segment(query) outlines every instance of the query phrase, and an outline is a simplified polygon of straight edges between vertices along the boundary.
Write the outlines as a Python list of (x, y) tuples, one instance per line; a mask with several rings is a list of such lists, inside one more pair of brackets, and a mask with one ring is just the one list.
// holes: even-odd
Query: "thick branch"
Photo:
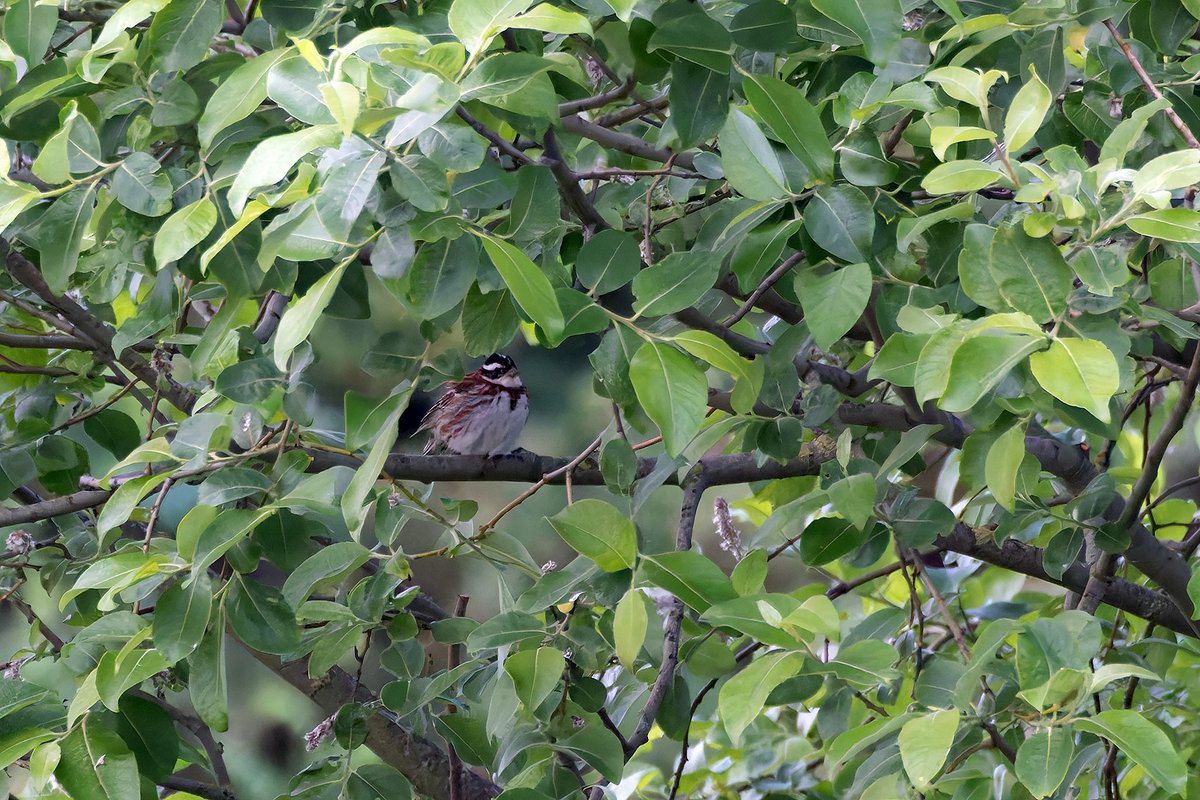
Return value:
[(636, 78), (631, 74), (624, 82), (606, 91), (590, 97), (559, 103), (559, 110), (560, 116), (566, 116), (588, 110), (597, 109), (630, 95), (636, 84)]
[[(385, 463), (384, 472), (393, 479), (424, 482), (445, 481), (475, 482), (480, 481), (536, 482), (567, 465), (571, 459), (546, 456), (523, 451), (501, 456), (392, 454)], [(803, 445), (799, 457), (784, 463), (771, 461), (759, 466), (753, 453), (707, 456), (696, 463), (703, 472), (706, 486), (728, 485), (751, 481), (816, 474), (822, 464), (834, 456), (834, 444), (827, 436)], [(358, 467), (361, 462), (351, 456), (311, 448), (306, 451), (312, 459), (308, 471), (319, 472), (333, 466)], [(572, 485), (603, 486), (604, 481), (597, 462), (587, 458), (570, 473)], [(637, 478), (646, 477), (658, 463), (655, 458), (638, 459)], [(547, 483), (564, 484), (567, 476), (565, 472), (555, 476)], [(665, 483), (672, 486), (678, 483), (677, 476), (670, 476)]]
[(93, 344), (72, 336), (52, 334), (37, 335), (4, 333), (0, 331), (0, 346), (22, 349), (52, 349), (75, 350), (92, 350), (96, 348)]
[(674, 153), (669, 150), (652, 146), (640, 138), (599, 126), (576, 115), (569, 115), (562, 118), (561, 123), (564, 130), (591, 140), (604, 147), (618, 150), (643, 159), (665, 163), (674, 158), (672, 162), (689, 170), (694, 170), (694, 160), (690, 153)]
[[(1079, 562), (1071, 565), (1059, 579), (1047, 574), (1043, 565), (1043, 550), (1009, 538), (1000, 546), (989, 537), (979, 538), (973, 529), (961, 523), (951, 533), (939, 537), (934, 543), (937, 547), (971, 557), (1008, 570), (1051, 583), (1081, 593), (1089, 578), (1088, 568)], [(1200, 635), (1170, 597), (1123, 579), (1113, 579), (1104, 595), (1105, 603), (1130, 614), (1197, 639)]]
[[(408, 730), (394, 717), (381, 710), (369, 719), (366, 744), (381, 760), (403, 773), (421, 794), (439, 800), (449, 800), (449, 760), (446, 752), (432, 742)], [(251, 648), (246, 648), (258, 661), (304, 694), (327, 714), (333, 715), (344, 705), (356, 702), (366, 704), (377, 700), (370, 690), (358, 683), (352, 675), (336, 666), (326, 676), (313, 680), (308, 677), (307, 657), (283, 664), (278, 656), (258, 652)], [(463, 773), (463, 788), (469, 798), (489, 798), (500, 794), (500, 788), (471, 770)]]
[(585, 226), (593, 232), (611, 227), (601, 215), (579, 185), (579, 176), (566, 164), (553, 129), (546, 132), (544, 143), (544, 151), (552, 172), (558, 184), (560, 193), (567, 206)]
[(32, 522), (46, 520), (54, 517), (95, 507), (104, 503), (110, 496), (110, 492), (99, 490), (93, 491), (82, 491), (24, 506), (12, 507), (0, 507), (0, 528)]

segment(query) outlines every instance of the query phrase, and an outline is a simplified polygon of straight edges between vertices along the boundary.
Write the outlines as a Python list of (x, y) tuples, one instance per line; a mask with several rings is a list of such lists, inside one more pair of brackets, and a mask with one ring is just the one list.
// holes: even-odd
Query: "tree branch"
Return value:
[(158, 781), (158, 785), (163, 788), (169, 790), (165, 796), (169, 796), (178, 792), (182, 792), (210, 800), (237, 800), (232, 791), (196, 780), (180, 776), (171, 776)]
[(456, 107), (456, 114), (474, 130), (485, 138), (502, 153), (511, 157), (516, 165), (530, 165), (536, 162), (497, 133), (488, 128), (460, 105)]
[[(1154, 83), (1112, 20), (1105, 20), (1103, 23), (1150, 95), (1156, 99), (1163, 99), (1163, 95)], [(1179, 132), (1189, 147), (1200, 150), (1200, 143), (1192, 131), (1171, 106), (1167, 106), (1163, 111), (1173, 125)]]
[(117, 361), (140, 380), (152, 387), (162, 386), (162, 395), (180, 410), (186, 412), (190, 411), (196, 398), (168, 376), (162, 376), (143, 358), (128, 348), (119, 355), (112, 350), (113, 333), (110, 328), (69, 297), (55, 295), (47, 285), (37, 266), (27, 258), (12, 248), (6, 240), (0, 239), (0, 256), (4, 257), (7, 269), (16, 280), (27, 287), (58, 312), (75, 328), (77, 333), (96, 343), (97, 358), (103, 361)]
[(565, 161), (555, 133), (552, 128), (546, 132), (544, 140), (544, 151), (552, 173), (555, 178), (564, 201), (569, 209), (593, 232), (611, 227), (598, 211), (579, 185), (579, 178)]
[(617, 150), (643, 159), (665, 163), (674, 156), (674, 162), (688, 170), (694, 170), (693, 156), (688, 153), (674, 153), (668, 149), (654, 147), (640, 138), (602, 127), (577, 115), (569, 115), (562, 118), (561, 123), (564, 130), (595, 142), (601, 146)]
[(721, 323), (726, 327), (730, 327), (740, 320), (753, 309), (763, 295), (769, 290), (786, 274), (790, 271), (806, 257), (804, 251), (799, 251), (786, 259), (767, 275), (750, 294), (739, 308)]
[[(959, 523), (951, 533), (939, 537), (934, 543), (936, 547), (971, 557), (995, 566), (1054, 584), (1081, 593), (1089, 578), (1088, 568), (1078, 562), (1071, 565), (1058, 579), (1045, 572), (1042, 549), (1009, 538), (1000, 546), (987, 534), (981, 536), (969, 526)], [(1104, 596), (1105, 603), (1133, 615), (1194, 638), (1200, 638), (1200, 634), (1172, 599), (1164, 594), (1122, 579), (1113, 579)]]
[[(450, 800), (449, 791), (450, 764), (447, 753), (432, 742), (408, 730), (389, 712), (379, 711), (368, 720), (367, 746), (386, 763), (403, 773), (420, 793), (436, 800)], [(367, 704), (378, 700), (371, 691), (355, 681), (354, 676), (336, 666), (325, 676), (314, 680), (308, 677), (308, 659), (304, 657), (284, 664), (278, 656), (259, 652), (246, 646), (247, 651), (266, 667), (304, 694), (328, 715), (333, 715), (344, 705), (355, 702)], [(472, 771), (463, 771), (463, 788), (468, 798), (491, 798), (501, 793), (499, 787)]]
[(636, 78), (631, 74), (626, 80), (613, 88), (590, 97), (559, 103), (559, 110), (560, 116), (565, 116), (602, 107), (625, 97), (631, 93), (636, 85)]

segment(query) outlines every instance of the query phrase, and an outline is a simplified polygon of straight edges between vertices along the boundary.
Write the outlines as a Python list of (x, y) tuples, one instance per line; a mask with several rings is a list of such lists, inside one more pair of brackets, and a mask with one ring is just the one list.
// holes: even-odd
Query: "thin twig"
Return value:
[(168, 492), (173, 484), (173, 478), (167, 478), (163, 482), (158, 494), (151, 507), (148, 517), (143, 545), (143, 552), (148, 554), (155, 526), (158, 519), (160, 510)]
[(569, 462), (561, 467), (542, 476), (540, 480), (532, 485), (498, 511), (488, 522), (481, 526), (476, 536), (481, 536), (496, 525), (502, 518), (542, 488), (561, 476), (568, 475), (592, 453), (599, 447), (603, 440), (603, 436), (601, 435)]
[(509, 156), (518, 165), (530, 165), (536, 162), (497, 133), (486, 126), (467, 111), (461, 105), (456, 107), (456, 114), (473, 129), (494, 145), (499, 152)]
[[(1154, 99), (1163, 99), (1163, 95), (1154, 83), (1112, 20), (1105, 20), (1104, 24), (1148, 92)], [(1189, 147), (1200, 150), (1200, 141), (1172, 107), (1168, 105), (1163, 111), (1174, 126), (1179, 132)]]
[(786, 274), (804, 259), (806, 254), (800, 250), (786, 259), (767, 275), (752, 292), (738, 309), (720, 323), (726, 327), (730, 327), (740, 320), (752, 310), (763, 294), (769, 290)]

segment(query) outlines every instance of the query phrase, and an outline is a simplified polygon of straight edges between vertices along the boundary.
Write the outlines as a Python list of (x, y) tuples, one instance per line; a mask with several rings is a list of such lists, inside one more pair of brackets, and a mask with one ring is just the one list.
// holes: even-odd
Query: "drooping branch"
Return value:
[(12, 249), (6, 240), (0, 239), (0, 254), (13, 278), (31, 290), (56, 311), (74, 328), (74, 333), (94, 343), (97, 358), (105, 362), (117, 362), (148, 386), (160, 388), (161, 395), (183, 412), (190, 412), (196, 398), (168, 376), (159, 374), (143, 357), (127, 348), (120, 354), (114, 352), (112, 346), (114, 333), (108, 326), (69, 297), (56, 295), (48, 286), (37, 266), (22, 254)]
[[(379, 758), (405, 775), (417, 791), (436, 800), (450, 800), (449, 787), (450, 764), (447, 753), (436, 744), (410, 731), (388, 712), (378, 711), (368, 719), (366, 744)], [(308, 677), (308, 659), (304, 658), (285, 663), (277, 656), (263, 653), (247, 647), (247, 651), (266, 667), (304, 694), (327, 714), (332, 715), (345, 705), (352, 703), (372, 704), (378, 700), (369, 689), (356, 681), (353, 675), (336, 666), (326, 675), (315, 680)], [(472, 771), (463, 771), (463, 787), (468, 798), (491, 798), (501, 793), (499, 787)]]

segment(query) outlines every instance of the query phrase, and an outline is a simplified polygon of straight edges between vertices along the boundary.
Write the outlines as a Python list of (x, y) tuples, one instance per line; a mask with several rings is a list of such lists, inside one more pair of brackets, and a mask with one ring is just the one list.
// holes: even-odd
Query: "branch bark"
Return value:
[[(391, 713), (379, 711), (368, 720), (367, 746), (386, 763), (401, 771), (421, 794), (439, 800), (450, 800), (449, 785), (450, 765), (447, 753), (434, 743), (408, 730)], [(247, 647), (247, 651), (261, 663), (305, 695), (329, 715), (334, 715), (343, 705), (356, 702), (366, 704), (378, 700), (371, 691), (355, 681), (354, 676), (336, 666), (325, 676), (315, 680), (308, 677), (308, 658), (285, 663), (277, 656), (258, 652)], [(472, 771), (464, 771), (462, 784), (467, 798), (489, 798), (500, 794), (500, 787)]]
[(56, 295), (50, 290), (37, 266), (22, 254), (12, 249), (8, 241), (0, 239), (0, 256), (4, 257), (6, 266), (13, 278), (31, 290), (66, 319), (75, 329), (77, 334), (96, 344), (96, 358), (106, 362), (118, 362), (149, 387), (161, 387), (161, 394), (181, 411), (190, 412), (196, 398), (168, 376), (162, 376), (142, 357), (127, 347), (120, 355), (112, 350), (113, 330), (69, 297)]
[(601, 146), (617, 150), (643, 159), (665, 163), (674, 156), (673, 163), (690, 170), (694, 169), (693, 155), (686, 153), (674, 153), (668, 149), (655, 147), (640, 138), (599, 126), (576, 115), (569, 115), (562, 118), (561, 123), (564, 130), (595, 142)]

